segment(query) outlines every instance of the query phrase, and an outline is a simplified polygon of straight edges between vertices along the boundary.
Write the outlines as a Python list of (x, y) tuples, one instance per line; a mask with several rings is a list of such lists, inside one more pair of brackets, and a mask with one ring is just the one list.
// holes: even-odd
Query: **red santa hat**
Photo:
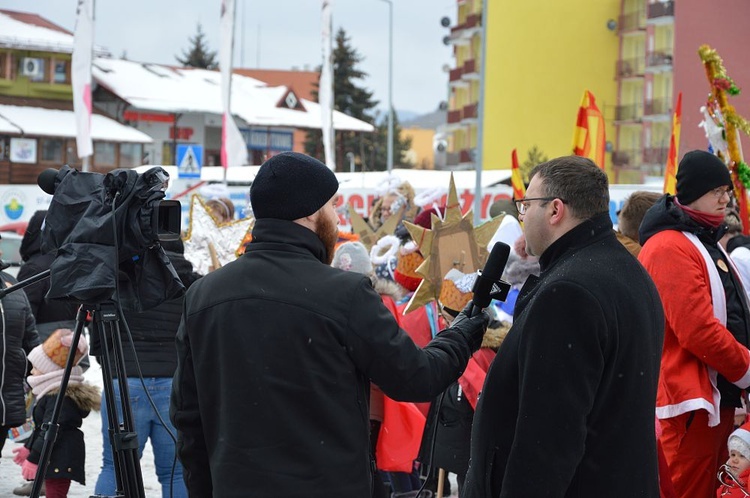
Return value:
[(730, 452), (733, 450), (739, 453), (746, 458), (750, 460), (750, 422), (747, 422), (735, 430), (730, 436), (728, 440), (728, 449)]

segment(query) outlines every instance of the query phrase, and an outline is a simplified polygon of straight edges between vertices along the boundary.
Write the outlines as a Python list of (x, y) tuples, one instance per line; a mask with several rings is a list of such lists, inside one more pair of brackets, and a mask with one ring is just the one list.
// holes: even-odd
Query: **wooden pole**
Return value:
[(437, 489), (436, 494), (436, 498), (443, 498), (444, 486), (444, 481), (446, 474), (444, 469), (439, 467), (438, 476)]

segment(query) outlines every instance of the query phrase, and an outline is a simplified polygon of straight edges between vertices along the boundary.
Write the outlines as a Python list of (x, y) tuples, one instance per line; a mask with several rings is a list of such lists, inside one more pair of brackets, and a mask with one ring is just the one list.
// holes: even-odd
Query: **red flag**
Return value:
[(586, 90), (583, 97), (578, 113), (573, 142), (573, 153), (578, 156), (586, 157), (590, 159), (598, 166), (603, 169), (605, 164), (605, 126), (602, 114), (596, 105), (595, 99), (593, 95), (590, 91)]
[(517, 151), (515, 148), (512, 153), (512, 167), (511, 182), (513, 190), (513, 199), (520, 199), (524, 198), (526, 189), (523, 180), (522, 174), (520, 170), (517, 155)]
[(395, 401), (384, 395), (384, 418), (379, 435), (376, 450), (377, 469), (386, 471), (411, 473), (413, 469), (413, 462), (417, 456), (421, 442), (426, 420), (425, 415), (412, 403)]

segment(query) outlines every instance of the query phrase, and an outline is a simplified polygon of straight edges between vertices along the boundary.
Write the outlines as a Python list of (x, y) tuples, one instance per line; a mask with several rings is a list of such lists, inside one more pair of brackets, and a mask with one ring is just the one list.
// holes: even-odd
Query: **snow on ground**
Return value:
[[(92, 412), (84, 420), (82, 428), (86, 446), (86, 486), (72, 481), (68, 498), (87, 498), (94, 495), (94, 489), (101, 465), (102, 442), (101, 427), (101, 418), (99, 412)], [(21, 468), (12, 461), (13, 456), (12, 449), (18, 446), (15, 442), (6, 441), (0, 461), (0, 497), (5, 498), (14, 496), (12, 490), (25, 482), (21, 475)], [(161, 489), (156, 476), (153, 461), (153, 454), (149, 442), (146, 446), (141, 463), (145, 493), (147, 497), (161, 497)], [(93, 357), (91, 359), (91, 367), (84, 375), (88, 382), (99, 387), (103, 386), (101, 368)]]

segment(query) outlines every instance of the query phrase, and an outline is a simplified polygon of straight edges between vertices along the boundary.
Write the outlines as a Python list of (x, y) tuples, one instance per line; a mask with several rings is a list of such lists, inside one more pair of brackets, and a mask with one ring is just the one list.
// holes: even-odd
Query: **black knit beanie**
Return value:
[(274, 156), (262, 164), (250, 188), (250, 200), (255, 219), (270, 218), (285, 220), (296, 220), (313, 214), (332, 198), (338, 189), (339, 184), (334, 173), (321, 162), (304, 154), (293, 152), (284, 152)]
[(700, 150), (694, 150), (685, 154), (679, 164), (676, 179), (676, 195), (681, 205), (687, 205), (695, 201), (713, 189), (723, 186), (733, 187), (731, 177), (727, 166), (716, 156), (708, 152)]

